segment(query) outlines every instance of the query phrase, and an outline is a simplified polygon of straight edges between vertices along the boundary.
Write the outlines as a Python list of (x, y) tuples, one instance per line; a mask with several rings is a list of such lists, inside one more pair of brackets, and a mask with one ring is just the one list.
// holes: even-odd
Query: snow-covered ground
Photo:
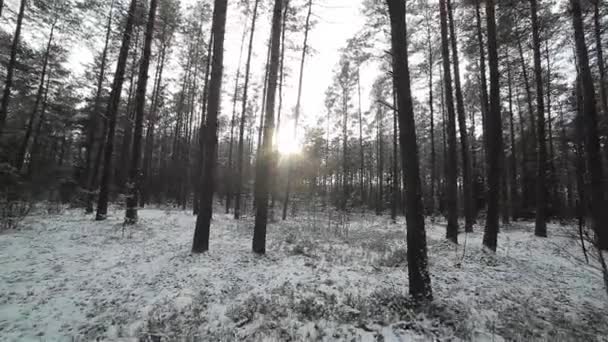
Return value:
[(428, 306), (416, 308), (408, 301), (404, 222), (393, 224), (385, 217), (354, 215), (349, 222), (339, 224), (335, 218), (329, 228), (327, 217), (303, 216), (285, 222), (269, 224), (266, 257), (251, 254), (252, 221), (248, 220), (238, 222), (223, 214), (217, 214), (212, 225), (210, 251), (202, 255), (191, 255), (190, 250), (195, 218), (186, 212), (155, 209), (140, 210), (140, 223), (133, 227), (122, 227), (122, 212), (118, 210), (106, 222), (96, 222), (76, 209), (52, 216), (44, 215), (27, 218), (19, 230), (0, 233), (0, 341), (104, 340), (201, 341), (261, 340), (266, 341), (302, 340), (395, 341), (460, 340), (493, 341), (511, 340), (582, 341), (606, 340), (608, 333), (608, 302), (599, 270), (582, 262), (580, 247), (568, 236), (568, 228), (550, 224), (548, 239), (534, 238), (532, 224), (518, 223), (503, 229), (499, 238), (499, 249), (495, 257), (482, 251), (480, 226), (475, 233), (460, 236), (460, 246), (445, 242), (443, 224), (428, 225), (430, 263), (435, 301)]

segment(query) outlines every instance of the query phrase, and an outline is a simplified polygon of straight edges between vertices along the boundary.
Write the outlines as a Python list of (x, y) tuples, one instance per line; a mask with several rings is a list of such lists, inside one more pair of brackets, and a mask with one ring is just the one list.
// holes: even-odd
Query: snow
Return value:
[(595, 266), (583, 264), (581, 248), (567, 233), (574, 228), (550, 224), (548, 239), (534, 237), (532, 223), (516, 223), (501, 230), (496, 256), (485, 252), (481, 246), (482, 228), (477, 226), (475, 233), (459, 235), (459, 246), (446, 242), (444, 222), (427, 223), (430, 265), (435, 301), (423, 307), (415, 307), (407, 296), (407, 266), (405, 256), (405, 223), (392, 224), (388, 218), (354, 214), (346, 224), (331, 223), (320, 213), (269, 224), (266, 256), (251, 254), (252, 218), (236, 222), (229, 215), (216, 214), (212, 226), (209, 253), (191, 256), (190, 250), (195, 218), (187, 212), (164, 209), (140, 210), (140, 223), (132, 228), (121, 225), (123, 211), (115, 208), (106, 222), (98, 222), (76, 210), (67, 210), (59, 215), (32, 215), (18, 229), (0, 234), (0, 341), (80, 340), (137, 341), (141, 338), (169, 341), (197, 338), (204, 341), (237, 340), (265, 341), (302, 340), (412, 341), (445, 340), (501, 341), (508, 340), (601, 340), (608, 335), (608, 299), (603, 288), (602, 274)]

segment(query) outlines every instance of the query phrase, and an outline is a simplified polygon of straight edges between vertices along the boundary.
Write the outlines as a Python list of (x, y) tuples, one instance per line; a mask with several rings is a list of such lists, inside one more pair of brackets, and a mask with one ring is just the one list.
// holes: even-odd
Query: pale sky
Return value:
[[(340, 49), (346, 45), (346, 41), (353, 36), (363, 27), (365, 19), (360, 13), (362, 0), (317, 0), (313, 2), (312, 18), (316, 23), (309, 35), (308, 43), (314, 51), (313, 55), (307, 56), (304, 74), (301, 120), (303, 125), (314, 125), (318, 117), (325, 115), (324, 97), (327, 87), (331, 84), (335, 69), (340, 57)], [(222, 115), (230, 115), (232, 110), (231, 101), (245, 20), (236, 5), (236, 1), (232, 0), (229, 4), (226, 32), (223, 89), (224, 93)], [(293, 127), (291, 119), (297, 96), (297, 87), (301, 49), (286, 52), (285, 63), (290, 72), (284, 86), (283, 127)], [(251, 80), (255, 84), (260, 84), (265, 63), (267, 41), (270, 35), (270, 15), (267, 9), (257, 18)], [(73, 70), (78, 74), (82, 74), (93, 58), (92, 52), (86, 48), (74, 48), (70, 60)], [(369, 102), (368, 97), (373, 75), (368, 72), (362, 71), (362, 100), (364, 111)], [(293, 44), (301, 48), (303, 42), (303, 32), (288, 35)], [(292, 139), (291, 129), (284, 129), (279, 139), (283, 144)], [(170, 63), (167, 72), (177, 77), (180, 71), (175, 63)], [(196, 0), (182, 0), (182, 9), (185, 9)], [(245, 53), (241, 65), (241, 73), (243, 73)], [(265, 1), (266, 7), (270, 6), (270, 1)], [(253, 87), (249, 93), (253, 96)]]

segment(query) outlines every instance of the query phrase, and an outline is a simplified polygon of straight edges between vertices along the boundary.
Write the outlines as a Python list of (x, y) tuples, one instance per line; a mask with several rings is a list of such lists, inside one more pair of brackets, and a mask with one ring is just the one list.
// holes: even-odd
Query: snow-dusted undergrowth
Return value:
[(121, 210), (104, 222), (96, 222), (76, 210), (53, 216), (32, 216), (25, 221), (20, 230), (0, 234), (0, 340), (125, 340), (175, 341), (180, 340), (220, 341), (245, 340), (381, 340), (388, 341), (467, 340), (486, 341), (519, 340), (575, 341), (600, 340), (608, 335), (608, 299), (603, 291), (601, 272), (581, 262), (581, 250), (574, 241), (565, 237), (569, 228), (550, 225), (550, 239), (534, 238), (531, 224), (518, 223), (501, 231), (498, 253), (494, 257), (482, 251), (480, 226), (474, 234), (461, 235), (459, 247), (445, 242), (443, 224), (428, 225), (430, 262), (435, 300), (431, 305), (416, 308), (408, 299), (404, 223), (393, 224), (385, 218), (353, 216), (348, 224), (328, 224), (327, 218), (299, 217), (287, 222), (270, 224), (266, 257), (251, 254), (251, 220), (236, 222), (228, 216), (217, 214), (212, 226), (210, 251), (202, 256), (189, 254), (195, 218), (185, 212), (150, 209), (140, 211), (140, 224), (123, 230)]

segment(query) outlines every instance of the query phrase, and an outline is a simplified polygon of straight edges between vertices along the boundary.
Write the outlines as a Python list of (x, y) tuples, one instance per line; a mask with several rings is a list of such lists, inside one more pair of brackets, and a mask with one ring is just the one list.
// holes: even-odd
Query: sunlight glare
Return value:
[(299, 137), (294, 137), (293, 130), (285, 129), (281, 129), (277, 138), (277, 145), (279, 153), (284, 156), (298, 154), (302, 151), (302, 144)]

